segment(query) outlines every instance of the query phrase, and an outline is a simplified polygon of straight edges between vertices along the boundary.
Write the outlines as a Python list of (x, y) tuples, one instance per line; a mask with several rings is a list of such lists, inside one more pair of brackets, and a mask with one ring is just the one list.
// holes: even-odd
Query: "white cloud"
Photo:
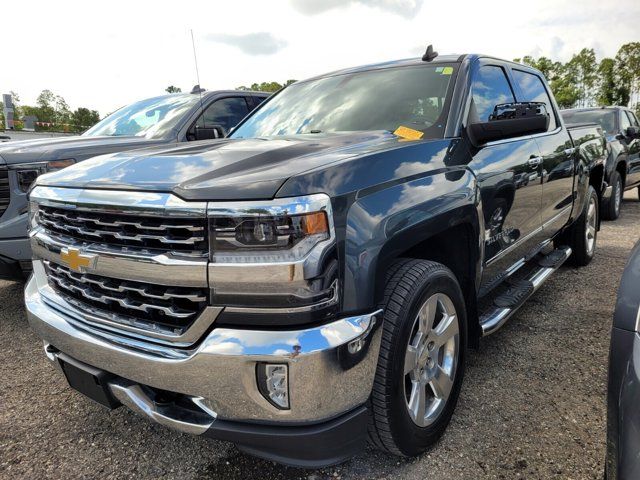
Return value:
[(291, 0), (293, 7), (300, 12), (307, 15), (313, 15), (325, 12), (332, 9), (340, 7), (346, 7), (353, 4), (358, 4), (375, 8), (399, 15), (406, 18), (412, 18), (422, 7), (424, 0), (327, 0)]
[(221, 34), (215, 33), (207, 35), (205, 38), (210, 41), (225, 44), (239, 49), (244, 53), (250, 55), (271, 55), (276, 53), (286, 47), (287, 42), (276, 37), (270, 33), (266, 32), (260, 32), (241, 35), (231, 34)]
[[(509, 59), (534, 53), (565, 61), (583, 47), (596, 48), (599, 56), (613, 56), (622, 43), (637, 41), (640, 4), (637, 0), (582, 0), (578, 10), (573, 0), (539, 0), (526, 7), (526, 16), (513, 11), (513, 0), (438, 2), (424, 2), (404, 0), (292, 1), (268, 2), (256, 0), (231, 2), (190, 2), (187, 7), (166, 0), (114, 1), (106, 2), (32, 0), (28, 2), (13, 2), (4, 19), (2, 30), (0, 93), (19, 92), (23, 104), (33, 104), (40, 91), (47, 88), (64, 97), (72, 108), (89, 107), (106, 114), (127, 103), (160, 94), (172, 83), (187, 92), (197, 83), (189, 29), (194, 31), (202, 87), (209, 89), (231, 88), (256, 82), (301, 79), (340, 68), (422, 55), (430, 42), (440, 54), (478, 52)], [(245, 35), (269, 32), (260, 46)], [(233, 48), (208, 40), (224, 38)], [(260, 49), (275, 53), (258, 55)]]

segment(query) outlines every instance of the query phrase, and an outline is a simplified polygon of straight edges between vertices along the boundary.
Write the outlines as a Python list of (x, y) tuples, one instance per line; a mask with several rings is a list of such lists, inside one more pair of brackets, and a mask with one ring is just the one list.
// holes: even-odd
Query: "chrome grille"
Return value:
[(6, 166), (0, 166), (0, 217), (3, 215), (8, 206), (10, 202), (10, 191), (9, 184), (8, 171)]
[(38, 221), (49, 234), (61, 235), (88, 242), (119, 246), (168, 251), (185, 252), (205, 256), (208, 251), (206, 218), (144, 216), (58, 208), (41, 205), (38, 208)]
[(49, 261), (43, 261), (51, 287), (69, 300), (73, 305), (90, 313), (104, 316), (113, 320), (119, 317), (126, 323), (142, 324), (151, 329), (164, 328), (179, 333), (186, 330), (206, 306), (208, 293), (207, 288), (167, 287), (74, 272), (68, 268)]

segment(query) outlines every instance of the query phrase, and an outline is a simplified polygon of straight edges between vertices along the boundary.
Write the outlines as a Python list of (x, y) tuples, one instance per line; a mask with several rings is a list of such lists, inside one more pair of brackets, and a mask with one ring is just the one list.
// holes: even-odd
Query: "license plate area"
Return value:
[(78, 361), (63, 354), (57, 354), (57, 359), (69, 385), (74, 389), (94, 401), (110, 409), (116, 408), (121, 405), (113, 396), (110, 391), (108, 385), (108, 380), (114, 376), (104, 371)]

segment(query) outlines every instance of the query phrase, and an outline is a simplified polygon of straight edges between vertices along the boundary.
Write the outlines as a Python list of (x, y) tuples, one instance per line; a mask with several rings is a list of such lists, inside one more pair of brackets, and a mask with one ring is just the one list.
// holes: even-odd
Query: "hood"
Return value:
[(359, 132), (355, 133), (302, 135), (249, 139), (230, 139), (188, 143), (172, 148), (157, 148), (98, 157), (39, 178), (38, 183), (51, 186), (170, 192), (187, 199), (217, 200), (260, 199), (272, 198), (289, 177), (355, 156), (359, 156), (403, 145), (398, 137), (387, 132)]
[(8, 165), (55, 160), (73, 159), (80, 161), (93, 156), (165, 143), (167, 140), (151, 140), (143, 137), (127, 136), (65, 136), (63, 137), (56, 137), (0, 143), (0, 163), (4, 160)]

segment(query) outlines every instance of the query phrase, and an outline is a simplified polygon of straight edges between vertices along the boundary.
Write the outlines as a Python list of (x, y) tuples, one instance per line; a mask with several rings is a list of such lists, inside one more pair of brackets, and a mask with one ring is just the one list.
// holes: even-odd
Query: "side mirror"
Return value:
[(544, 103), (536, 102), (528, 102), (524, 103), (509, 103), (497, 105), (487, 121), (468, 124), (467, 132), (472, 144), (477, 147), (489, 142), (531, 134), (546, 132), (550, 122), (550, 118)]
[(216, 125), (209, 127), (204, 127), (196, 126), (194, 133), (195, 140), (206, 140), (223, 138), (226, 136), (224, 128), (220, 125)]
[(629, 126), (626, 130), (625, 135), (629, 138), (636, 138), (638, 137), (640, 132), (640, 128), (636, 126)]

